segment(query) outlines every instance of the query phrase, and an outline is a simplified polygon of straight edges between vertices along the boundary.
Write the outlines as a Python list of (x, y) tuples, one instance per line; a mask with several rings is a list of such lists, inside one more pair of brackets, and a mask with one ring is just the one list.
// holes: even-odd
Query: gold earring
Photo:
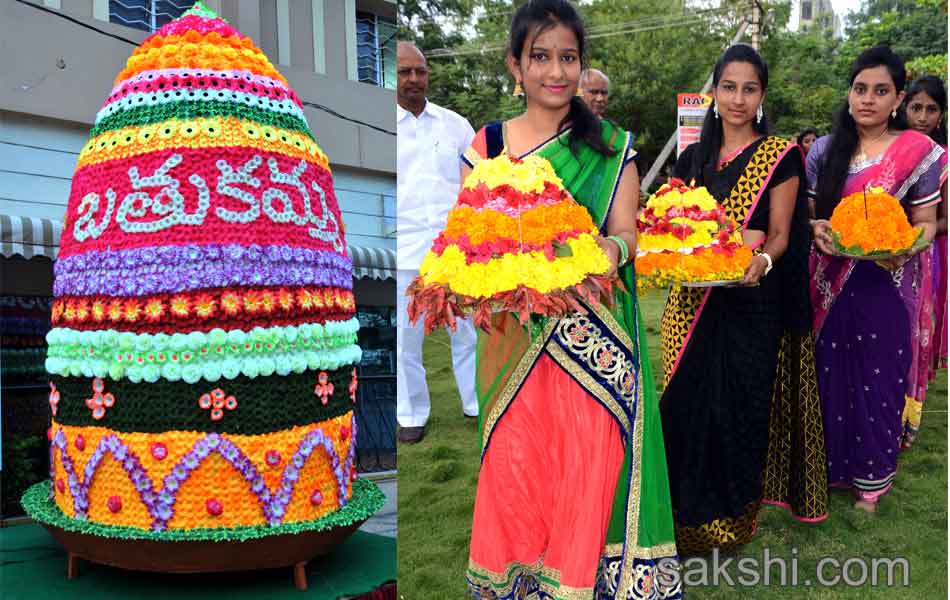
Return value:
[(513, 91), (512, 96), (516, 97), (520, 97), (524, 96), (524, 92), (520, 81), (516, 81), (516, 84)]
[(580, 87), (578, 87), (576, 92), (575, 95), (577, 97), (583, 97), (583, 89)]

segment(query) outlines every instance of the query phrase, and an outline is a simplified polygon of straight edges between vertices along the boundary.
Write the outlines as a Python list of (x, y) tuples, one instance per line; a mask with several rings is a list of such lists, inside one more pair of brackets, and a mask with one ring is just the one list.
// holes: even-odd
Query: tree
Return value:
[(888, 45), (905, 61), (936, 55), (946, 56), (948, 37), (946, 4), (937, 0), (870, 0), (861, 12), (852, 14), (847, 41), (842, 45), (837, 71), (843, 78), (848, 76), (851, 64), (864, 49), (878, 45)]
[[(699, 91), (719, 57), (750, 10), (749, 0), (724, 0), (715, 4), (705, 3), (702, 9), (690, 8), (685, 0), (592, 0), (578, 6), (587, 26), (589, 65), (605, 72), (611, 80), (611, 98), (607, 116), (633, 132), (645, 166), (651, 164), (676, 127), (676, 93)], [(829, 132), (834, 114), (846, 96), (849, 67), (864, 48), (887, 42), (908, 62), (909, 70), (946, 70), (946, 9), (943, 0), (868, 0), (860, 12), (850, 14), (847, 40), (837, 42), (826, 28), (814, 27), (798, 34), (784, 30), (790, 12), (787, 2), (765, 2), (761, 52), (770, 66), (770, 85), (765, 106), (775, 133), (791, 137), (807, 126)], [(511, 96), (513, 81), (505, 63), (505, 49), (511, 17), (519, 3), (506, 0), (406, 0), (399, 5), (403, 39), (413, 39), (428, 56), (431, 69), (430, 98), (464, 115), (477, 128), (493, 120), (512, 118), (524, 108), (521, 100)]]
[(770, 86), (767, 96), (766, 105), (774, 134), (793, 137), (805, 128), (814, 127), (820, 132), (830, 132), (834, 113), (846, 95), (847, 82), (838, 77), (835, 68), (835, 54), (839, 45), (827, 31), (813, 28), (806, 32), (798, 33), (778, 30), (768, 37), (763, 46), (762, 53), (770, 67)]

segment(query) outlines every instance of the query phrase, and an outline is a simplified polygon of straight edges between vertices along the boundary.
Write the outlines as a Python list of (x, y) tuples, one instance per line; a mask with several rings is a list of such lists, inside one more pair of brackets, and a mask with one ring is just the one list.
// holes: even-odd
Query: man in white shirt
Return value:
[[(399, 442), (414, 443), (421, 441), (430, 411), (430, 399), (422, 363), (423, 329), (422, 320), (412, 327), (408, 322), (406, 288), (418, 274), (421, 263), (436, 236), (444, 229), (450, 208), (454, 205), (461, 183), (461, 155), (471, 143), (475, 133), (470, 124), (456, 113), (427, 101), (428, 69), (426, 58), (417, 47), (407, 42), (399, 42), (397, 49), (397, 227), (397, 420), (400, 426)], [(478, 407), (475, 392), (475, 330), (470, 320), (458, 320), (457, 332), (450, 332), (453, 367), (465, 417), (477, 417)]]

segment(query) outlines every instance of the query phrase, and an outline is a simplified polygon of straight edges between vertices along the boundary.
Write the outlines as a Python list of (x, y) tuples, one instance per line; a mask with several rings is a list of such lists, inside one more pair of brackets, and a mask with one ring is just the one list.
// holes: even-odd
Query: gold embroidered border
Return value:
[(561, 367), (575, 378), (586, 391), (598, 399), (624, 427), (624, 429), (629, 430), (630, 422), (628, 415), (612, 395), (584, 369), (579, 366), (564, 350), (557, 345), (552, 343), (545, 350)]
[(554, 587), (547, 584), (542, 579), (540, 587), (541, 591), (550, 595), (557, 600), (592, 600), (593, 596), (593, 587), (587, 588), (576, 588), (565, 586)]
[[(650, 559), (669, 558), (677, 555), (677, 548), (675, 542), (646, 547), (633, 544), (634, 558), (643, 559)], [(623, 549), (623, 543), (606, 544), (602, 557), (606, 558), (621, 556)]]
[(758, 196), (762, 186), (768, 176), (775, 161), (778, 157), (791, 143), (786, 140), (773, 136), (768, 136), (757, 148), (726, 201), (722, 203), (730, 217), (743, 224), (743, 229), (747, 226), (750, 216), (749, 211)]
[(632, 458), (631, 463), (630, 486), (627, 501), (627, 511), (626, 520), (627, 526), (626, 537), (627, 543), (621, 565), (621, 576), (618, 585), (618, 591), (631, 589), (634, 585), (633, 578), (633, 567), (634, 559), (639, 549), (638, 539), (639, 529), (639, 518), (641, 487), (641, 470), (638, 466), (642, 458), (644, 409), (643, 404), (643, 385), (642, 370), (639, 370), (637, 385), (638, 389), (636, 413), (633, 425), (633, 439), (631, 451)]
[[(634, 401), (636, 364), (628, 357), (621, 344), (617, 344), (605, 335), (603, 330), (608, 325), (600, 326), (589, 315), (575, 315), (561, 320), (555, 330), (556, 337), (576, 362), (587, 367), (608, 384), (606, 388), (617, 395), (626, 409), (631, 409)], [(605, 354), (609, 355), (610, 364), (604, 365), (599, 361)]]
[(512, 593), (515, 587), (515, 581), (518, 575), (525, 574), (530, 576), (537, 580), (540, 591), (550, 595), (558, 600), (591, 600), (593, 593), (593, 587), (587, 588), (577, 588), (560, 585), (561, 575), (560, 570), (544, 565), (545, 555), (542, 554), (535, 562), (529, 565), (515, 561), (508, 563), (504, 572), (497, 572), (486, 569), (470, 559), (469, 563), (468, 572), (472, 579), (488, 586), (497, 594), (504, 597)]
[(555, 328), (557, 320), (551, 318), (545, 326), (543, 332), (528, 346), (485, 419), (482, 434), (482, 451), (486, 449), (491, 434), (498, 421), (507, 409), (530, 370), (537, 360)]
[(604, 324), (613, 335), (620, 339), (622, 343), (634, 349), (639, 359), (639, 344), (635, 344), (627, 331), (621, 325), (613, 314), (605, 306), (598, 304), (592, 307), (585, 304), (588, 309), (592, 310)]
[(734, 517), (720, 517), (694, 527), (676, 525), (677, 546), (684, 555), (695, 555), (708, 553), (715, 547), (726, 550), (746, 544), (751, 541), (756, 527), (756, 521), (760, 503), (756, 500), (746, 505), (742, 514)]

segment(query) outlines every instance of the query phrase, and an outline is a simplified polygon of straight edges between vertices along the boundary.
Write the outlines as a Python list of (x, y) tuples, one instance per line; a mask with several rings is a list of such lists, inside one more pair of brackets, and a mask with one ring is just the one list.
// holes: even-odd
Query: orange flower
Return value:
[(59, 321), (60, 317), (63, 315), (65, 304), (62, 300), (58, 300), (53, 302), (52, 309), (51, 318), (54, 323)]
[(97, 300), (93, 302), (91, 309), (91, 313), (93, 317), (97, 322), (101, 322), (105, 318), (106, 308), (105, 304), (102, 300)]
[(190, 312), (190, 304), (187, 296), (179, 295), (171, 299), (170, 306), (172, 313), (181, 317), (187, 317)]
[(165, 311), (164, 304), (158, 299), (147, 302), (145, 309), (146, 318), (152, 321), (156, 321), (161, 318)]
[(77, 300), (75, 307), (75, 316), (78, 321), (85, 321), (88, 314), (88, 306), (86, 300)]
[(260, 293), (260, 306), (265, 312), (270, 313), (273, 311), (275, 304), (275, 300), (273, 294), (269, 290), (265, 290)]
[(234, 315), (238, 313), (241, 307), (240, 298), (235, 292), (227, 292), (221, 296), (221, 305), (227, 314)]
[(141, 308), (136, 300), (128, 300), (124, 305), (123, 317), (126, 321), (131, 322), (137, 321), (141, 310)]
[(244, 307), (245, 311), (252, 314), (257, 312), (261, 307), (260, 294), (252, 290), (248, 290), (245, 294), (244, 299)]
[(537, 207), (521, 213), (520, 219), (492, 210), (477, 210), (464, 206), (453, 209), (449, 214), (444, 236), (451, 240), (457, 240), (463, 235), (467, 236), (470, 243), (475, 245), (500, 239), (510, 239), (522, 241), (527, 244), (539, 244), (546, 243), (565, 231), (582, 231), (589, 232), (595, 228), (587, 209), (572, 201), (563, 201), (553, 205)]
[(920, 230), (911, 226), (904, 209), (896, 198), (879, 188), (873, 188), (866, 192), (857, 192), (844, 198), (835, 209), (830, 221), (833, 231), (839, 235), (838, 242), (843, 249), (853, 252), (858, 248), (862, 254), (869, 254), (873, 252), (899, 253), (910, 248), (919, 236)]
[(202, 294), (196, 298), (194, 308), (199, 317), (204, 318), (212, 316), (216, 309), (216, 302), (213, 297), (207, 294)]
[(116, 299), (111, 301), (109, 305), (108, 312), (109, 319), (113, 321), (117, 321), (121, 320), (124, 312), (123, 308), (123, 304), (121, 300)]
[(741, 246), (730, 255), (705, 249), (686, 255), (669, 252), (650, 253), (636, 257), (635, 266), (639, 287), (664, 287), (672, 283), (724, 280), (731, 280), (741, 278), (752, 257), (752, 251), (746, 246)]
[(294, 306), (294, 295), (286, 289), (282, 288), (278, 291), (278, 303), (283, 310), (287, 311), (291, 310)]

